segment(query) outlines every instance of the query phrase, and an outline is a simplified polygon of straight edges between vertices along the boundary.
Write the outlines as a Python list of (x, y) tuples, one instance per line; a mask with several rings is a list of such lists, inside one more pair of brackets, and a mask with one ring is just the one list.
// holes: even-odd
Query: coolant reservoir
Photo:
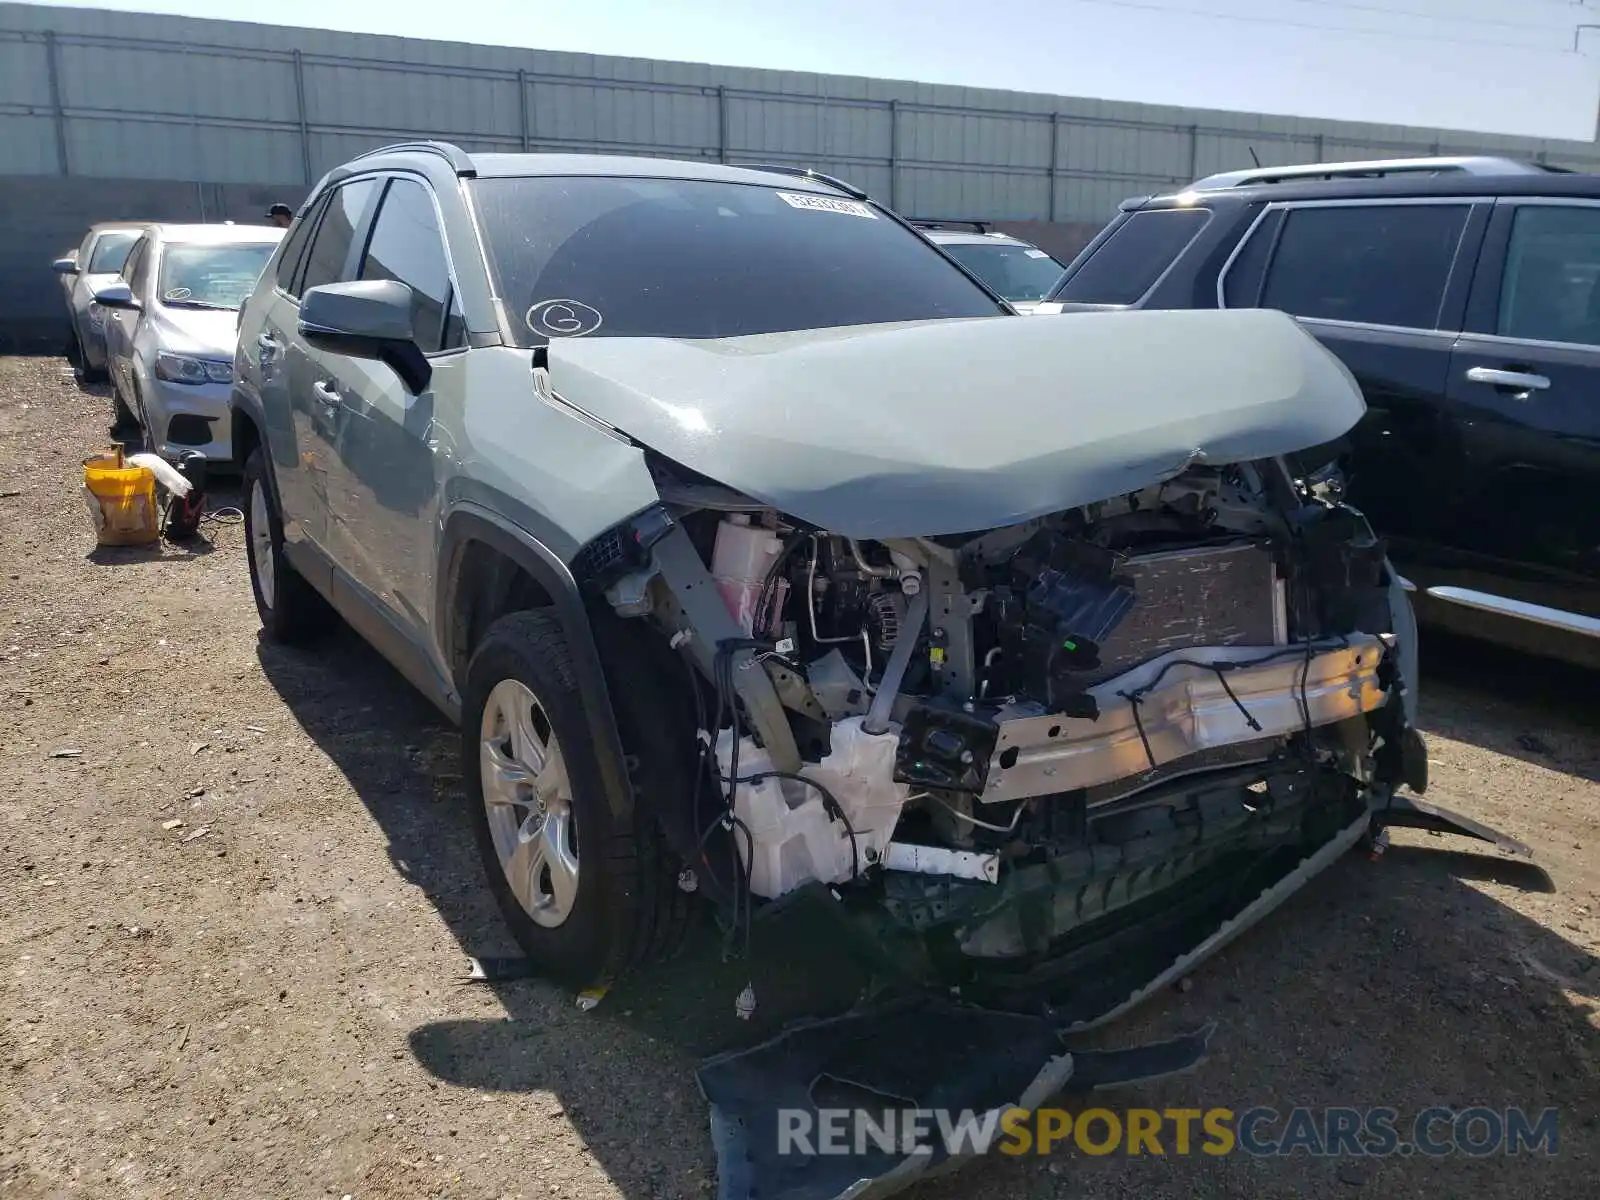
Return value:
[[(712, 574), (730, 612), (744, 634), (750, 637), (755, 626), (759, 596), (766, 576), (782, 551), (782, 541), (774, 531), (753, 524), (747, 514), (731, 514), (719, 523), (713, 548)], [(781, 593), (774, 598), (781, 604)]]

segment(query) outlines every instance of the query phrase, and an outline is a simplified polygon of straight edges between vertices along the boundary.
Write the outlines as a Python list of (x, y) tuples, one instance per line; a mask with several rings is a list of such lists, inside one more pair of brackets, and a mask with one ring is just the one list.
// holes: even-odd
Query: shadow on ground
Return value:
[[(1095, 1041), (1106, 1046), (1173, 1035), (1217, 1019), (1212, 1058), (1198, 1076), (1213, 1104), (1383, 1104), (1414, 1112), (1433, 1104), (1556, 1105), (1572, 1116), (1600, 1112), (1600, 1050), (1585, 1013), (1600, 1001), (1600, 959), (1484, 894), (1484, 884), (1548, 891), (1543, 872), (1462, 840), (1406, 833), (1380, 864), (1354, 855), (1336, 865), (1234, 947), (1200, 970), (1190, 991), (1160, 997)], [(410, 1047), (425, 1070), (447, 1083), (497, 1092), (552, 1094), (618, 1189), (631, 1198), (662, 1194), (662, 1140), (707, 1128), (692, 1069), (707, 1053), (762, 1040), (794, 1017), (843, 1010), (869, 982), (843, 965), (843, 956), (804, 958), (763, 940), (757, 925), (752, 960), (724, 962), (721, 936), (707, 924), (680, 958), (620, 985), (592, 1012), (578, 1012), (570, 996), (535, 980), (473, 985), (494, 988), (509, 1020), (445, 1020), (413, 1030)], [(373, 650), (343, 629), (307, 651), (260, 644), (261, 666), (296, 718), (343, 773), (386, 835), (394, 868), (429, 896), (467, 958), (516, 953), (485, 888), (460, 789), (456, 734)], [(1117, 1165), (1081, 1160), (1074, 1168), (1130, 1173), (1147, 1195), (1191, 1195), (1197, 1171), (1237, 1169), (1230, 1164), (1122, 1159)], [(1057, 1164), (990, 1164), (984, 1186), (1019, 1194), (1055, 1195)], [(1322, 1172), (1303, 1187), (1336, 1194), (1333, 1168), (1247, 1163), (1264, 1171), (1226, 1190), (1229, 1195), (1277, 1195), (1295, 1172)], [(755, 1022), (734, 1019), (734, 997), (748, 981), (761, 1001)], [(1480, 1176), (1474, 1195), (1517, 1195), (1516, 1184)], [(1459, 720), (1449, 693), (1429, 706), (1436, 726)], [(924, 1194), (967, 1195), (972, 1174), (964, 1173)], [(701, 1169), (712, 1167), (705, 1138)]]
[(1424, 684), (1421, 720), (1423, 730), (1481, 746), (1503, 755), (1600, 783), (1600, 741), (1592, 732), (1600, 728), (1600, 672), (1431, 629), (1422, 641)]

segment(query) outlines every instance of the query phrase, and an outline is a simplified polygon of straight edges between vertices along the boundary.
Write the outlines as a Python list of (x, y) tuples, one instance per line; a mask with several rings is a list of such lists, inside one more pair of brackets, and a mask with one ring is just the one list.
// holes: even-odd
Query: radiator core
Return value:
[(1101, 666), (1089, 679), (1090, 683), (1100, 682), (1161, 654), (1193, 646), (1280, 645), (1287, 643), (1283, 590), (1278, 584), (1270, 550), (1254, 542), (1157, 552), (1130, 558), (1118, 572), (1132, 579), (1136, 597), (1134, 608), (1101, 644)]

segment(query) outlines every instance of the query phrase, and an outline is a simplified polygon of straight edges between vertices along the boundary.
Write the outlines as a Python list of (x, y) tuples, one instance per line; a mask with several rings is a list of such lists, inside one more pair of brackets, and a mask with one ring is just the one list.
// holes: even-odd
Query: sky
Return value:
[(307, 26), (512, 46), (913, 80), (1132, 101), (1595, 141), (1600, 97), (1600, 28), (1577, 32), (1582, 23), (1600, 24), (1600, 0), (1003, 0), (812, 0), (788, 4), (762, 0), (501, 0), (107, 0), (75, 5)]

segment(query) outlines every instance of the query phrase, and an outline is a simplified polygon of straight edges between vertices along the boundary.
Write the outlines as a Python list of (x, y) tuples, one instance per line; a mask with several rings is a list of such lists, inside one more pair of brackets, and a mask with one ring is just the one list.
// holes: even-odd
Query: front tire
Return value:
[[(113, 380), (112, 389), (114, 412), (114, 420), (113, 429), (131, 434), (142, 430), (142, 423), (123, 398), (121, 389)], [(89, 382), (87, 376), (79, 372), (78, 376), (79, 382)]]
[(669, 933), (686, 922), (661, 920), (663, 904), (683, 908), (690, 899), (676, 889), (676, 870), (662, 850), (654, 822), (641, 811), (619, 820), (607, 802), (585, 710), (561, 624), (547, 612), (511, 613), (491, 626), (469, 662), (463, 699), (462, 760), (474, 827), (489, 885), (514, 936), (541, 973), (578, 989), (609, 982), (640, 961), (662, 957), (676, 947)]
[(307, 641), (326, 628), (330, 611), (322, 598), (291, 565), (283, 554), (282, 522), (263, 451), (258, 447), (249, 455), (244, 468), (244, 526), (252, 590), (264, 633), (272, 641), (289, 644)]

